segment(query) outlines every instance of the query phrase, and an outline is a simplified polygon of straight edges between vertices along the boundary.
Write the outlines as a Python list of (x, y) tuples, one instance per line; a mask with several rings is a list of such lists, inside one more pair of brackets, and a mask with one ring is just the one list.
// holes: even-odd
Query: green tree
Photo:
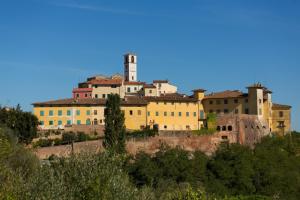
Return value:
[(219, 148), (212, 159), (208, 163), (207, 167), (208, 173), (208, 182), (206, 185), (207, 190), (213, 193), (221, 195), (252, 195), (255, 191), (255, 187), (253, 182), (253, 178), (255, 174), (253, 165), (254, 159), (252, 151), (248, 148), (237, 144), (233, 144), (228, 146), (224, 145)]
[(124, 123), (125, 119), (124, 114), (121, 110), (120, 108), (121, 100), (118, 94), (109, 94), (106, 102), (105, 115), (105, 128), (104, 135), (105, 133), (103, 144), (105, 148), (113, 151), (117, 153), (124, 153), (125, 151), (125, 137), (126, 129)]
[(1, 108), (0, 106), (0, 124), (1, 124), (11, 129), (18, 138), (20, 142), (27, 144), (31, 143), (32, 139), (37, 136), (37, 132), (38, 120), (36, 116), (29, 112), (25, 112), (21, 110), (20, 106), (19, 105), (15, 108)]

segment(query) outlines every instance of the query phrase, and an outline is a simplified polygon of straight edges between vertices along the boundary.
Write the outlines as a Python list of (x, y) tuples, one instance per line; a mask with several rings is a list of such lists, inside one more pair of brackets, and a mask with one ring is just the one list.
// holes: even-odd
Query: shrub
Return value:
[(138, 138), (153, 137), (157, 135), (158, 135), (158, 131), (153, 129), (151, 129), (148, 127), (144, 128), (146, 129), (141, 130), (137, 130), (132, 132), (128, 132), (126, 135), (127, 138)]
[(49, 139), (39, 139), (37, 142), (33, 143), (33, 146), (34, 148), (39, 147), (48, 147), (52, 145), (53, 140)]
[(76, 141), (76, 136), (74, 132), (66, 132), (62, 134), (62, 144), (69, 144)]
[(76, 142), (86, 141), (91, 140), (91, 137), (87, 134), (86, 134), (83, 132), (78, 132), (76, 136)]

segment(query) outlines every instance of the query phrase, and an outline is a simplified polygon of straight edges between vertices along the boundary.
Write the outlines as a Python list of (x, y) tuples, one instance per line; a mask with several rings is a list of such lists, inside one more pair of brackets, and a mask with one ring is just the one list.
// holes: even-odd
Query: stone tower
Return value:
[(248, 88), (249, 108), (249, 114), (256, 115), (259, 117), (262, 117), (264, 113), (263, 106), (263, 96), (264, 98), (263, 91), (264, 87), (259, 83), (257, 83), (252, 85), (246, 88)]
[(124, 55), (124, 73), (125, 81), (137, 81), (137, 56), (135, 54), (131, 53), (128, 53)]

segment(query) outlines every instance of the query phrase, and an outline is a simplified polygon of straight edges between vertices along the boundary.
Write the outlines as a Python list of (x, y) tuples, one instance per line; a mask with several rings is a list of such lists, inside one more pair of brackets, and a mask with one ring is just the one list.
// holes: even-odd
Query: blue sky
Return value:
[(180, 92), (188, 93), (195, 88), (204, 88), (211, 92), (229, 89), (245, 90), (245, 86), (259, 81), (273, 91), (273, 102), (293, 105), (293, 128), (300, 131), (300, 85), (298, 79), (300, 75), (300, 1), (296, 0), (184, 0), (122, 0), (116, 1), (108, 0), (0, 0), (0, 105), (11, 106), (20, 103), (24, 110), (32, 110), (31, 102), (71, 97), (71, 90), (80, 81), (84, 81), (87, 76), (98, 74), (123, 73), (123, 54), (129, 51), (137, 53), (138, 57), (138, 79), (145, 81), (150, 81), (154, 79), (168, 79), (179, 87)]

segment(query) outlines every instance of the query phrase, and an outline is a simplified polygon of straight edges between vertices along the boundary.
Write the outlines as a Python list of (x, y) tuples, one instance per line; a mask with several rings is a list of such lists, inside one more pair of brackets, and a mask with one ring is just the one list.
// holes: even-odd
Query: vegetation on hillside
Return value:
[[(28, 149), (23, 147), (33, 135), (24, 140), (28, 135), (28, 131), (33, 133), (35, 123), (29, 117), (22, 122), (16, 122), (13, 116), (20, 120), (24, 113), (18, 109), (11, 111), (1, 109), (1, 115), (14, 119), (1, 119), (0, 134), (0, 199), (96, 199), (116, 199), (125, 200), (130, 199), (153, 200), (157, 199), (168, 200), (267, 200), (283, 199), (294, 200), (300, 199), (300, 133), (294, 132), (284, 137), (266, 137), (252, 149), (238, 144), (222, 144), (215, 153), (210, 157), (199, 151), (189, 152), (178, 147), (172, 149), (165, 145), (161, 146), (160, 150), (152, 156), (140, 151), (135, 157), (128, 155), (124, 152), (125, 138), (124, 116), (119, 108), (119, 98), (111, 96), (106, 111), (107, 125), (105, 144), (108, 151), (96, 154), (91, 152), (87, 152), (77, 155), (73, 154), (68, 158), (59, 158), (52, 156), (47, 160), (41, 161)], [(68, 142), (73, 142), (76, 138), (86, 139), (84, 135), (66, 134), (63, 139)], [(23, 130), (19, 127), (32, 127)], [(150, 130), (148, 136), (154, 134)]]
[(15, 108), (4, 108), (0, 107), (0, 125), (10, 128), (17, 137), (20, 142), (27, 144), (31, 143), (32, 139), (37, 136), (37, 132), (38, 120), (36, 116), (29, 112), (25, 112), (21, 110), (20, 106), (19, 105)]
[(163, 145), (160, 150), (152, 156), (142, 152), (138, 153), (134, 158), (123, 154), (111, 154), (110, 151), (98, 154), (88, 152), (66, 158), (51, 157), (51, 159), (41, 162), (28, 150), (18, 143), (13, 131), (7, 128), (0, 127), (0, 199), (148, 199), (201, 200), (224, 199), (230, 200), (275, 199), (297, 199), (300, 195), (300, 160), (299, 156), (300, 142), (300, 133), (292, 133), (291, 136), (266, 138), (253, 149), (248, 148), (237, 144), (221, 146), (213, 156), (209, 157), (201, 152), (188, 152), (179, 148), (171, 149)]

